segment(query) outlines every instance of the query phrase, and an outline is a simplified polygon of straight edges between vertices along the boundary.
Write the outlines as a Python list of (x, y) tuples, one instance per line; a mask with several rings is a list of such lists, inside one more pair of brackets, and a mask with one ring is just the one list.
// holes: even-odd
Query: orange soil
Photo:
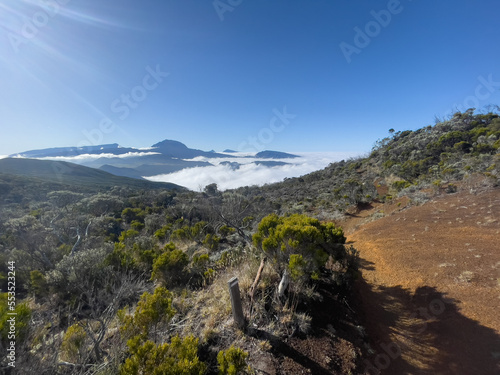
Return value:
[[(450, 374), (479, 375), (500, 374), (500, 190), (496, 189), (474, 195), (463, 193), (441, 196), (421, 206), (405, 208), (408, 200), (404, 199), (391, 204), (380, 204), (341, 224), (347, 233), (349, 241), (360, 251), (363, 279), (358, 284), (368, 332), (374, 342), (372, 356), (365, 361), (367, 374)], [(364, 224), (373, 213), (383, 211), (384, 218)]]

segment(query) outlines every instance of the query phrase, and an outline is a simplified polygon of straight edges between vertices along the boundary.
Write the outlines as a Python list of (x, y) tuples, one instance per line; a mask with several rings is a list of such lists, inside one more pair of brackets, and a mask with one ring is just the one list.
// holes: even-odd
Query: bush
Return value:
[(246, 358), (248, 357), (248, 353), (238, 348), (232, 346), (225, 351), (220, 351), (217, 356), (217, 360), (219, 369), (219, 375), (235, 375), (245, 370), (246, 366)]
[(344, 257), (344, 246), (338, 246), (344, 244), (346, 239), (341, 228), (337, 227), (332, 223), (322, 224), (316, 219), (303, 215), (296, 214), (286, 217), (278, 217), (275, 213), (263, 218), (253, 238), (254, 245), (259, 246), (268, 254), (281, 272), (287, 267), (291, 268), (297, 276), (303, 272), (306, 276), (311, 276), (324, 266), (330, 255), (335, 259)]
[(140, 375), (144, 374), (161, 375), (203, 375), (207, 368), (206, 364), (200, 361), (198, 355), (198, 340), (191, 336), (182, 339), (177, 336), (172, 339), (171, 344), (165, 343), (166, 344), (157, 345), (151, 341), (147, 341), (142, 345), (136, 348), (130, 348), (131, 355), (120, 368), (120, 375)]
[(184, 269), (189, 263), (189, 257), (182, 250), (169, 248), (169, 249), (159, 256), (156, 259), (153, 264), (152, 274), (151, 278), (154, 280), (158, 280), (167, 285), (176, 285), (183, 281), (185, 274)]
[(70, 362), (78, 362), (82, 357), (83, 346), (85, 342), (87, 336), (84, 328), (77, 324), (74, 324), (68, 328), (64, 336), (61, 346), (61, 351), (62, 357), (66, 360)]
[[(10, 337), (13, 332), (10, 328), (15, 327), (15, 336), (18, 344), (23, 342), (28, 332), (31, 315), (31, 311), (26, 303), (18, 303), (12, 311), (9, 307), (9, 298), (8, 293), (0, 293), (0, 332), (1, 340), (5, 348), (6, 343), (11, 341)], [(15, 316), (15, 324), (13, 327), (10, 321), (8, 320)], [(7, 315), (10, 313), (14, 313), (17, 315)]]
[(164, 287), (159, 287), (155, 289), (153, 296), (147, 292), (142, 295), (133, 316), (126, 315), (125, 309), (119, 311), (118, 315), (122, 323), (120, 331), (128, 337), (138, 335), (145, 340), (149, 334), (152, 327), (154, 331), (160, 323), (168, 324), (176, 312), (172, 305), (173, 294)]

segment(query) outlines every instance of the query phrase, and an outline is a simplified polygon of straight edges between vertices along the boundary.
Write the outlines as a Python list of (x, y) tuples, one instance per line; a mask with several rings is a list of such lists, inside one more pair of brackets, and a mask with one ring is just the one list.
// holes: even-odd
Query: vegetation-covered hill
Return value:
[[(66, 162), (19, 158), (5, 158), (0, 160), (0, 177), (2, 180), (2, 191), (5, 195), (7, 189), (12, 190), (17, 190), (16, 183), (20, 183), (23, 178), (36, 179), (39, 184), (57, 184), (66, 186), (66, 188), (73, 188), (78, 190), (97, 191), (100, 189), (108, 189), (117, 186), (125, 188), (142, 189), (185, 189), (177, 185), (169, 183), (159, 183), (118, 176), (100, 170)], [(8, 184), (9, 179), (14, 183)]]
[[(409, 195), (415, 204), (444, 188), (449, 193), (462, 186), (474, 189), (479, 184), (491, 187), (498, 186), (500, 121), (498, 114), (474, 115), (470, 110), (440, 124), (415, 131), (399, 132), (378, 142), (370, 156), (333, 164), (323, 170), (276, 184), (219, 192), (215, 184), (207, 186), (202, 194), (159, 184), (121, 178), (72, 164), (9, 159), (0, 160), (0, 252), (1, 290), (9, 292), (9, 272), (15, 269), (16, 354), (15, 362), (18, 373), (89, 374), (131, 374), (150, 373), (154, 367), (160, 374), (204, 374), (248, 372), (247, 364), (266, 372), (293, 373), (308, 368), (315, 373), (362, 373), (366, 339), (355, 314), (352, 282), (357, 276), (357, 251), (346, 245), (343, 231), (331, 221), (354, 212), (375, 201), (391, 200), (398, 194)], [(226, 281), (238, 275), (247, 329), (241, 330), (233, 325)], [(3, 346), (10, 345), (7, 303), (0, 307), (0, 339)], [(302, 340), (314, 342), (329, 353), (316, 358)], [(0, 365), (7, 374), (12, 368), (6, 355)], [(321, 314), (322, 306), (336, 314)], [(1, 294), (6, 303), (11, 295)]]
[(284, 211), (298, 212), (307, 211), (326, 219), (338, 217), (346, 211), (350, 212), (374, 200), (384, 201), (399, 195), (409, 194), (417, 200), (424, 199), (421, 190), (425, 187), (446, 188), (452, 191), (456, 188), (451, 182), (462, 181), (471, 185), (476, 184), (478, 177), (486, 178), (485, 184), (498, 186), (500, 177), (500, 117), (497, 113), (475, 114), (470, 110), (464, 113), (456, 113), (450, 120), (413, 131), (394, 132), (391, 128), (391, 136), (378, 141), (369, 156), (335, 163), (322, 170), (297, 178), (288, 179), (283, 182), (258, 188), (242, 188), (238, 190), (242, 194), (263, 196), (282, 206)]

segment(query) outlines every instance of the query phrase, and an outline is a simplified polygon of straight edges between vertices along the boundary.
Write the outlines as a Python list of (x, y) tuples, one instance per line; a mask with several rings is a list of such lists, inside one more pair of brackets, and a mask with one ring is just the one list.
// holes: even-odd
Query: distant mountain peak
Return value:
[(153, 145), (153, 149), (159, 152), (164, 155), (176, 158), (186, 159), (190, 159), (201, 156), (206, 157), (223, 157), (224, 155), (216, 153), (213, 151), (204, 151), (197, 149), (193, 149), (188, 147), (184, 144), (178, 141), (165, 139), (165, 140), (160, 142)]
[(255, 157), (259, 158), (270, 159), (274, 159), (293, 158), (297, 158), (300, 156), (283, 152), (273, 151), (269, 150), (265, 150), (256, 154)]
[(188, 148), (186, 145), (181, 142), (173, 140), (169, 140), (167, 139), (153, 145), (152, 147), (154, 148), (158, 148), (162, 149), (165, 148), (174, 149), (178, 149), (187, 150)]

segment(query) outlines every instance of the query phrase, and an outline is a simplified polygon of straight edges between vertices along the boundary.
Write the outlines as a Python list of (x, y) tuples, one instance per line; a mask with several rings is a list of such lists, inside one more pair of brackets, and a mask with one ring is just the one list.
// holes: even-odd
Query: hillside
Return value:
[(456, 113), (450, 120), (413, 131), (391, 131), (392, 135), (377, 142), (369, 156), (334, 163), (322, 170), (297, 178), (290, 178), (281, 183), (267, 185), (260, 188), (254, 187), (238, 189), (240, 193), (255, 196), (262, 195), (280, 205), (286, 211), (306, 211), (324, 219), (333, 219), (341, 216), (346, 212), (354, 212), (374, 201), (384, 202), (400, 195), (408, 195), (417, 203), (422, 203), (430, 196), (423, 191), (427, 188), (432, 190), (447, 189), (452, 192), (455, 188), (453, 181), (463, 181), (472, 188), (480, 181), (489, 186), (498, 186), (500, 182), (500, 117), (497, 113), (480, 114), (474, 115), (470, 110), (464, 113)]
[(165, 183), (156, 183), (148, 181), (140, 181), (136, 179), (121, 177), (103, 171), (66, 162), (18, 158), (6, 158), (0, 160), (0, 174), (7, 174), (19, 177), (35, 178), (46, 183), (55, 183), (69, 186), (93, 189), (100, 188), (104, 189), (116, 186), (140, 189), (184, 189), (178, 185)]
[[(0, 208), (0, 288), (7, 290), (9, 265), (16, 264), (17, 362), (20, 373), (91, 374), (128, 374), (175, 371), (193, 374), (216, 374), (232, 365), (242, 374), (362, 374), (370, 371), (370, 363), (390, 373), (490, 373), (498, 368), (498, 350), (488, 349), (499, 341), (497, 309), (490, 297), (499, 289), (495, 281), (498, 259), (496, 240), (498, 233), (500, 118), (495, 113), (473, 115), (471, 111), (456, 114), (449, 121), (415, 131), (397, 132), (379, 142), (369, 156), (335, 163), (320, 171), (274, 184), (221, 191), (212, 183), (199, 193), (113, 176), (105, 172), (65, 163), (19, 159), (0, 159), (0, 193), (11, 200)], [(244, 321), (242, 327), (234, 324), (227, 280), (238, 277)], [(6, 345), (8, 311), (0, 310), (0, 340)], [(472, 340), (480, 341), (473, 350), (469, 350)], [(7, 368), (8, 358), (1, 358), (3, 368)], [(0, 294), (6, 305), (8, 294)]]

